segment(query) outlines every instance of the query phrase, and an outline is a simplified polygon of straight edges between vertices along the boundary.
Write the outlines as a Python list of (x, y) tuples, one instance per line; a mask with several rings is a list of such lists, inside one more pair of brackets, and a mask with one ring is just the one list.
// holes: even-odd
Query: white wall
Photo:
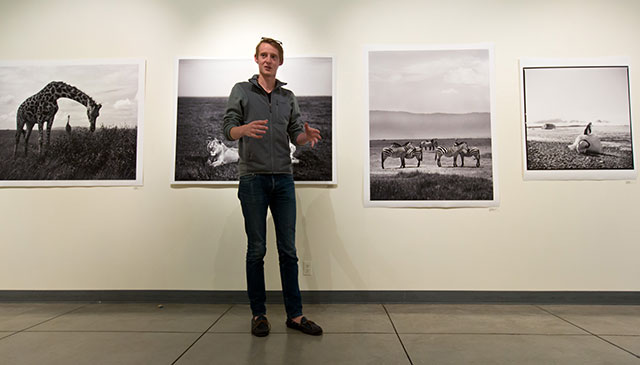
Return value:
[[(283, 40), (288, 55), (334, 55), (337, 63), (337, 116), (338, 186), (334, 188), (299, 187), (298, 246), (300, 260), (312, 260), (314, 276), (300, 278), (303, 290), (640, 290), (640, 224), (638, 214), (640, 191), (637, 181), (582, 182), (523, 182), (518, 62), (521, 57), (575, 57), (630, 56), (634, 62), (640, 59), (640, 1), (413, 1), (407, 0), (385, 1), (224, 1), (220, 0), (34, 1), (0, 0), (0, 59), (9, 60), (141, 57), (147, 60), (144, 150), (144, 186), (139, 188), (0, 188), (0, 289), (165, 289), (244, 290), (244, 233), (241, 213), (234, 188), (171, 188), (170, 183), (173, 158), (175, 58), (187, 56), (220, 57), (250, 57), (261, 35)], [(369, 44), (443, 44), (489, 42), (495, 43), (496, 81), (496, 142), (500, 206), (492, 209), (363, 209), (364, 128), (366, 123), (363, 46)], [(267, 264), (267, 288), (280, 288), (272, 229)], [(632, 110), (640, 111), (640, 72), (632, 67)]]

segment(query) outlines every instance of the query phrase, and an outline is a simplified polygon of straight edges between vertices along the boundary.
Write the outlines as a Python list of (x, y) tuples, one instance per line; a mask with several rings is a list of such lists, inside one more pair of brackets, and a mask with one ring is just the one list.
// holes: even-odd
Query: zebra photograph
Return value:
[(472, 45), (466, 46), (418, 47), (407, 49), (380, 46), (367, 49), (368, 95), (368, 143), (365, 168), (365, 205), (395, 207), (473, 207), (494, 206), (498, 203), (495, 179), (495, 164), (492, 139), (493, 134), (492, 119), (493, 51), (491, 45)]
[(576, 180), (633, 179), (637, 176), (636, 165), (634, 160), (629, 85), (629, 60), (624, 58), (590, 59), (529, 59), (521, 60), (521, 69), (524, 166), (524, 178), (534, 180)]
[[(237, 141), (227, 141), (223, 133), (223, 120), (230, 91), (237, 82), (245, 81), (257, 73), (257, 67), (252, 57), (242, 59), (178, 59), (178, 78), (176, 104), (175, 155), (172, 185), (184, 185), (237, 184)], [(300, 108), (301, 120), (320, 130), (323, 139), (312, 149), (309, 145), (292, 147), (291, 157), (296, 184), (336, 184), (336, 170), (335, 145), (333, 140), (335, 116), (334, 97), (333, 59), (329, 57), (287, 57), (283, 67), (278, 70), (278, 79), (286, 83), (285, 87), (295, 94)]]

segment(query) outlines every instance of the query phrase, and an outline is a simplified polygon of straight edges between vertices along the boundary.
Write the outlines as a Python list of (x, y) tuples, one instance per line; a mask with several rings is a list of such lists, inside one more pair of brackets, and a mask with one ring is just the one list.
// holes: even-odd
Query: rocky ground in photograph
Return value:
[(530, 170), (545, 170), (586, 169), (590, 170), (597, 169), (633, 169), (633, 158), (632, 154), (615, 147), (603, 146), (603, 154), (584, 155), (568, 148), (566, 143), (558, 142), (529, 141), (527, 144), (527, 168)]

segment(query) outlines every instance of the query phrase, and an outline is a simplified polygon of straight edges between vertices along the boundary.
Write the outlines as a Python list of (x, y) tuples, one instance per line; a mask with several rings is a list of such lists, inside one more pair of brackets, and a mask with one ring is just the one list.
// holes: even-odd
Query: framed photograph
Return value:
[[(182, 58), (177, 60), (176, 119), (174, 168), (172, 185), (237, 184), (237, 141), (226, 141), (223, 132), (223, 120), (230, 91), (237, 82), (246, 81), (257, 73), (257, 66), (253, 58), (239, 59), (220, 59)], [(334, 139), (335, 135), (334, 65), (332, 57), (286, 57), (283, 64), (278, 70), (278, 79), (286, 83), (285, 87), (295, 93), (299, 104), (303, 121), (320, 130), (323, 139), (313, 148), (308, 145), (297, 147), (291, 144), (291, 156), (296, 184), (336, 184), (336, 155)]]
[(4, 158), (0, 159), (0, 186), (99, 186), (142, 185), (142, 143), (144, 99), (145, 65), (144, 60), (119, 59), (115, 60), (91, 60), (0, 62), (0, 152)]
[(604, 59), (522, 59), (520, 65), (524, 180), (574, 180), (635, 179), (637, 175), (633, 149), (629, 61), (625, 58), (608, 58)]
[(427, 47), (421, 46), (396, 48), (385, 46), (370, 47), (365, 51), (367, 76), (367, 111), (368, 117), (365, 174), (365, 206), (406, 207), (486, 207), (498, 205), (493, 130), (493, 84), (494, 76), (493, 49), (490, 44)]

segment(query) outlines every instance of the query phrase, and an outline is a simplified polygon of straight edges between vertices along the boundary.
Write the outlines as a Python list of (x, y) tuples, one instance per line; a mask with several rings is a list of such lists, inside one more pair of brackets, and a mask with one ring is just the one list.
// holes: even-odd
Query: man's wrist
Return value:
[(243, 137), (245, 133), (246, 125), (241, 125), (243, 126), (237, 126), (230, 129), (230, 136), (233, 138), (231, 139), (237, 140)]

